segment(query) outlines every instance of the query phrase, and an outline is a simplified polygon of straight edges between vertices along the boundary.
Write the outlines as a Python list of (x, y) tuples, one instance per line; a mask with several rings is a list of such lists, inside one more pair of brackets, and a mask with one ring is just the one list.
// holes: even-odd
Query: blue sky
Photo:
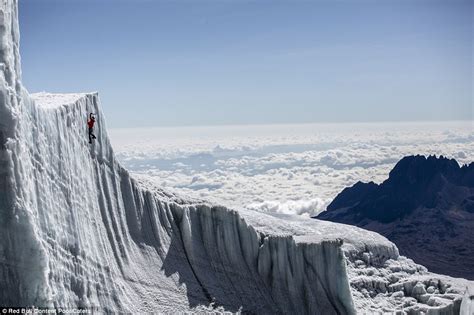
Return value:
[(443, 120), (473, 119), (472, 73), (473, 1), (402, 0), (360, 1), (232, 1), (134, 1), (90, 0), (86, 1), (20, 0), (21, 51), (24, 83), (31, 92), (39, 91), (62, 92), (99, 91), (109, 127), (319, 122)]

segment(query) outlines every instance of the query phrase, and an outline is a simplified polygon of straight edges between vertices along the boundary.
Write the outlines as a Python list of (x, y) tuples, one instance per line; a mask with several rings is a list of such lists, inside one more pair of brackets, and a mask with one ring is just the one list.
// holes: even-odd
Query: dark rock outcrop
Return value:
[(426, 157), (418, 155), (405, 157), (399, 161), (390, 173), (389, 178), (379, 185), (372, 182), (368, 183), (359, 182), (341, 192), (328, 207), (326, 211), (317, 216), (318, 219), (354, 225), (381, 233), (397, 245), (401, 253), (426, 266), (433, 271), (474, 280), (474, 163), (460, 167), (454, 159), (432, 156)]

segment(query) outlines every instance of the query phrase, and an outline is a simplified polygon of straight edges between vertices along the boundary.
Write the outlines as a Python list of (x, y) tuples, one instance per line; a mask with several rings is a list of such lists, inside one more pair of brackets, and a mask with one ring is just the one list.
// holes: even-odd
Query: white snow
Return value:
[(470, 315), (474, 314), (474, 285), (470, 284), (472, 285), (466, 287), (466, 291), (463, 297), (461, 305), (460, 314), (463, 315)]
[[(458, 314), (468, 281), (431, 274), (424, 268), (401, 256), (393, 244), (378, 234), (345, 225), (293, 217), (279, 218), (248, 210), (238, 212), (203, 201), (171, 194), (143, 178), (133, 178), (117, 161), (108, 137), (97, 94), (52, 95), (43, 93), (30, 96), (18, 81), (20, 77), (18, 48), (17, 0), (8, 0), (1, 3), (2, 42), (1, 57), (5, 65), (0, 76), (0, 262), (0, 305), (70, 308), (83, 307), (102, 312), (123, 313), (209, 311), (251, 312), (261, 314), (351, 314), (385, 310), (403, 310), (411, 314), (431, 313)], [(96, 129), (97, 140), (90, 146), (87, 137), (86, 121), (88, 112), (98, 113)], [(425, 293), (421, 286), (433, 287), (433, 293)], [(463, 309), (469, 309), (469, 302), (463, 302)]]
[(82, 98), (83, 98), (88, 94), (97, 94), (96, 92), (92, 93), (76, 93), (60, 94), (56, 94), (44, 92), (34, 93), (36, 94), (31, 95), (34, 99), (36, 104), (44, 108), (56, 108), (62, 106), (72, 105), (77, 102)]

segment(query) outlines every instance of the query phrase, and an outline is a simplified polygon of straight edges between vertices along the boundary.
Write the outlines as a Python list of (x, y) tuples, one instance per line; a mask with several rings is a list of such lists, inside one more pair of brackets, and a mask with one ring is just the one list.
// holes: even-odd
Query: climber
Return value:
[(89, 128), (89, 143), (92, 143), (92, 139), (96, 139), (96, 137), (93, 133), (93, 129), (95, 121), (95, 116), (94, 118), (93, 113), (90, 113), (89, 115), (89, 119), (87, 123)]

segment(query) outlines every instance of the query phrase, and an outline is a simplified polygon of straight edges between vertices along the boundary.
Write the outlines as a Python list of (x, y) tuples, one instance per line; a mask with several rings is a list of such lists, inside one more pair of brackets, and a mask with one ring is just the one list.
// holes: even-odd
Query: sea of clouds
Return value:
[(238, 210), (242, 208), (265, 212), (276, 215), (292, 215), (313, 216), (321, 212), (342, 189), (359, 181), (372, 181), (379, 183), (386, 179), (390, 170), (403, 156), (415, 154), (446, 156), (454, 158), (461, 164), (474, 162), (474, 129), (472, 121), (459, 122), (364, 123), (354, 124), (319, 124), (189, 127), (131, 129), (111, 129), (110, 134), (115, 151), (122, 164), (138, 176), (145, 176), (164, 188), (180, 194), (221, 204)]

